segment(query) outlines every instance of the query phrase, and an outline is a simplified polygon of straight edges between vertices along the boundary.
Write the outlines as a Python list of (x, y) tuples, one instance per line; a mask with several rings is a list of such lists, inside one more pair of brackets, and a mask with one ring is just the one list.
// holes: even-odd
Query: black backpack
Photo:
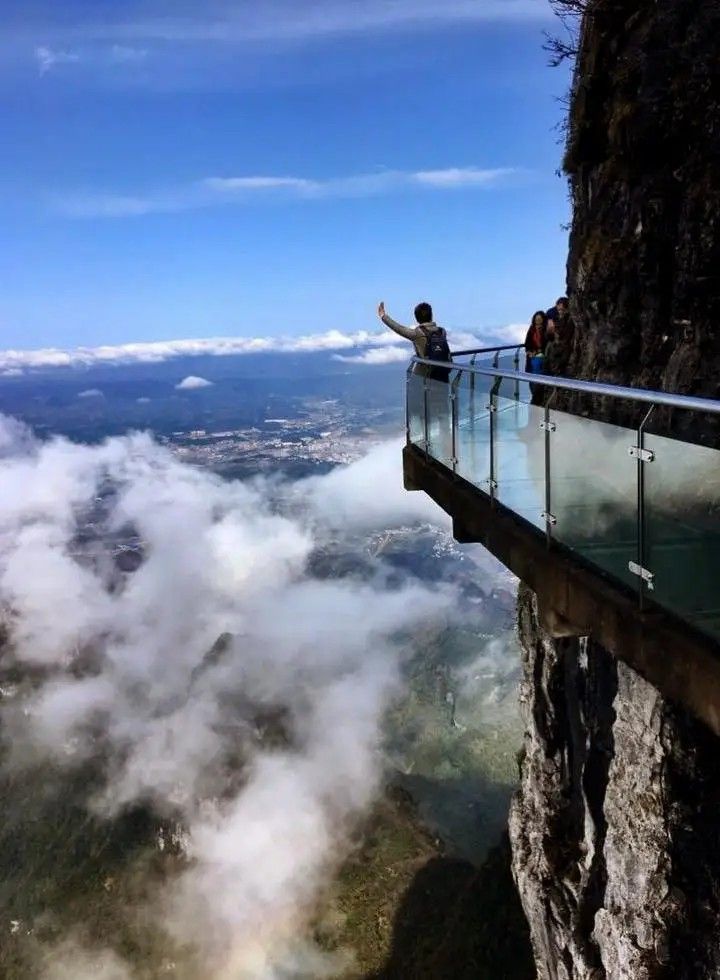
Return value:
[[(426, 345), (425, 358), (429, 360), (452, 362), (452, 358), (447, 338), (446, 332), (442, 327), (438, 327), (430, 331), (424, 331), (426, 336)], [(432, 379), (447, 382), (450, 374), (450, 369), (435, 368), (431, 368), (429, 375)]]

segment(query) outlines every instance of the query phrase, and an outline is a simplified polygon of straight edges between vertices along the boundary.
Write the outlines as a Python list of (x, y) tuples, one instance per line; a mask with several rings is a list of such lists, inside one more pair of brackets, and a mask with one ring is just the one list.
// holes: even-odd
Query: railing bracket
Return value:
[(542, 512), (541, 517), (548, 525), (555, 526), (557, 523), (557, 517), (547, 512)]
[(637, 459), (642, 462), (652, 462), (655, 458), (655, 454), (652, 450), (648, 450), (637, 446), (631, 446), (628, 450), (630, 457)]
[(550, 422), (542, 421), (539, 425), (540, 430), (545, 431), (552, 432), (556, 432), (556, 423), (551, 421)]
[(628, 564), (629, 571), (633, 574), (643, 579), (647, 583), (649, 590), (654, 590), (654, 573), (644, 568), (639, 564), (631, 560)]

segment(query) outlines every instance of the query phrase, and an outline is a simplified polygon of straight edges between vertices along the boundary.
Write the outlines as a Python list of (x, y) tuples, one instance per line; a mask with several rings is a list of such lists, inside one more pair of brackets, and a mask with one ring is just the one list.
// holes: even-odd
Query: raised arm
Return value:
[(414, 341), (418, 332), (417, 328), (409, 327), (404, 326), (393, 320), (386, 312), (384, 302), (380, 302), (378, 309), (378, 314), (381, 320), (385, 325), (398, 334), (408, 340)]

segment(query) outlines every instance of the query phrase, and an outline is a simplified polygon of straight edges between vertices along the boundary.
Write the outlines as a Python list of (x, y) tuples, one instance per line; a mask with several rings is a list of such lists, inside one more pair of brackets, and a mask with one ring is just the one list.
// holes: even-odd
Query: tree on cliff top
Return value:
[(544, 48), (550, 55), (550, 65), (555, 68), (568, 59), (574, 59), (578, 52), (581, 21), (589, 5), (590, 0), (550, 0), (551, 5), (563, 28), (564, 36), (559, 36), (545, 32), (546, 41)]

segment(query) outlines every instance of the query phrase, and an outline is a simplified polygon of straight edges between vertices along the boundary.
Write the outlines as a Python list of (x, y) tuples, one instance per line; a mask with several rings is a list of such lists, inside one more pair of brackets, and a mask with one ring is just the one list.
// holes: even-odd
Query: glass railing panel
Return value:
[[(517, 381), (503, 380), (501, 392), (505, 398), (527, 402), (531, 401), (531, 392), (528, 383)], [(499, 368), (513, 373), (525, 370), (525, 353), (523, 349), (519, 353), (512, 351), (501, 354), (499, 360)]]
[[(524, 371), (525, 367), (525, 353), (521, 350), (518, 355), (514, 350), (499, 353), (497, 360), (497, 369), (509, 372)], [(520, 382), (507, 383), (503, 382), (503, 392), (506, 397), (530, 402), (531, 395), (528, 384)], [(475, 362), (476, 366), (486, 368), (491, 368), (495, 366), (495, 355), (491, 353), (478, 355)], [(492, 387), (493, 379), (485, 379)]]
[(408, 434), (409, 442), (424, 449), (425, 430), (424, 417), (424, 378), (416, 374), (409, 374), (407, 381), (407, 396)]
[(490, 465), (490, 414), (488, 409), (489, 401), (489, 383), (492, 379), (463, 372), (456, 388), (457, 432), (456, 446), (457, 466), (456, 473), (485, 492), (489, 491)]
[[(500, 393), (495, 400), (496, 409), (495, 468), (496, 496), (499, 502), (538, 528), (545, 530), (545, 434), (541, 427), (544, 416), (544, 409), (515, 399), (512, 395), (514, 391), (514, 382), (504, 379), (499, 389)], [(504, 397), (507, 392), (512, 397)]]
[(428, 454), (436, 460), (451, 469), (453, 468), (451, 404), (449, 382), (425, 378), (426, 388)]
[(556, 428), (550, 433), (550, 512), (557, 521), (552, 530), (553, 537), (602, 570), (635, 590), (640, 589), (640, 579), (630, 571), (629, 564), (638, 562), (638, 484), (637, 461), (630, 456), (629, 449), (637, 444), (637, 434), (635, 430), (551, 410), (550, 420)]
[(646, 593), (653, 599), (709, 634), (720, 639), (720, 480), (720, 451), (658, 436), (645, 435), (644, 448), (655, 454), (653, 460), (643, 464), (645, 520), (644, 567), (653, 574), (653, 590)]

